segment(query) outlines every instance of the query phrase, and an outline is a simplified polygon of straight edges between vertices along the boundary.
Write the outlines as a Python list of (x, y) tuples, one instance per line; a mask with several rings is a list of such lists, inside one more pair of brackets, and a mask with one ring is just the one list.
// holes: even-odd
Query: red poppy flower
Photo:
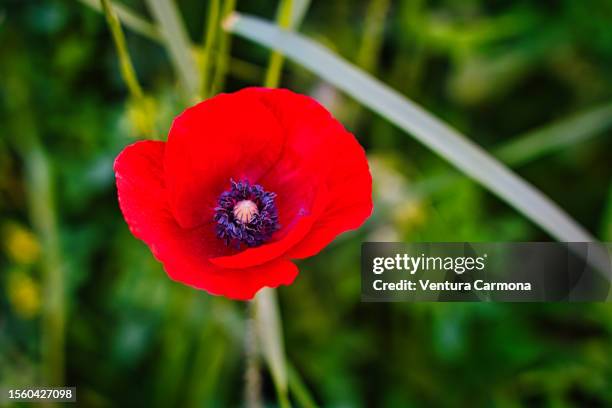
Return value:
[(251, 299), (260, 288), (291, 284), (299, 271), (292, 260), (314, 256), (342, 232), (359, 227), (372, 212), (372, 181), (364, 151), (353, 136), (314, 99), (285, 90), (248, 88), (232, 94), (222, 94), (187, 109), (173, 121), (167, 142), (141, 141), (126, 147), (117, 158), (114, 165), (120, 207), (132, 233), (147, 244), (172, 279), (214, 294), (236, 299)]

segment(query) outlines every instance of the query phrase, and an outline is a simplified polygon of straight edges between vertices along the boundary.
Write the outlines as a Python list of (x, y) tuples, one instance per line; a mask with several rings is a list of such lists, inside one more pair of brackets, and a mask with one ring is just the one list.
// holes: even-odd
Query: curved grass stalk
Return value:
[[(370, 0), (366, 10), (365, 19), (363, 26), (363, 32), (361, 36), (360, 43), (355, 60), (355, 65), (365, 71), (375, 75), (376, 73), (376, 64), (381, 53), (384, 40), (384, 31), (385, 23), (390, 7), (390, 0)], [(363, 106), (352, 100), (348, 100), (347, 103), (345, 125), (348, 129), (354, 127), (360, 119), (360, 113)]]
[[(9, 105), (8, 125), (11, 129), (7, 133), (9, 140), (23, 160), (28, 213), (34, 230), (40, 242), (42, 250), (40, 265), (42, 286), (41, 333), (40, 347), (41, 357), (41, 378), (47, 386), (64, 386), (65, 375), (66, 303), (66, 265), (63, 256), (55, 202), (53, 166), (41, 142), (36, 118), (32, 116), (32, 104), (31, 91), (27, 82), (22, 80), (7, 81), (7, 92), (14, 96)], [(23, 77), (13, 73), (12, 78)]]
[(285, 31), (270, 23), (256, 17), (234, 14), (224, 24), (229, 31), (270, 48), (277, 48), (289, 58), (310, 70), (415, 137), (415, 138), (515, 208), (558, 240), (574, 242), (589, 242), (595, 240), (590, 234), (547, 197), (469, 139), (396, 91), (345, 61), (321, 45), (298, 34)]
[[(163, 41), (162, 37), (157, 27), (152, 24), (127, 7), (117, 2), (110, 2), (113, 8), (121, 22), (136, 32), (144, 36), (157, 41)], [(103, 9), (100, 0), (78, 0), (82, 3), (102, 13)]]
[(65, 362), (65, 329), (66, 325), (65, 274), (60, 245), (60, 240), (54, 203), (50, 164), (44, 151), (33, 135), (31, 139), (32, 144), (24, 157), (28, 184), (27, 188), (29, 209), (34, 227), (41, 241), (43, 249), (43, 258), (42, 269), (43, 273), (44, 301), (42, 320), (42, 352), (44, 379), (49, 385), (63, 386), (64, 382)]
[(114, 7), (109, 0), (101, 0), (102, 9), (110, 29), (118, 56), (120, 67), (121, 75), (129, 91), (132, 100), (136, 105), (140, 109), (146, 114), (142, 115), (143, 133), (157, 139), (158, 135), (155, 124), (153, 108), (150, 100), (148, 100), (138, 80), (127, 46), (125, 37), (118, 17)]
[(385, 20), (390, 8), (390, 0), (371, 0), (367, 7), (364, 25), (364, 29), (361, 40), (361, 44), (356, 57), (356, 65), (368, 72), (372, 71), (375, 67), (383, 45)]
[(130, 92), (131, 96), (135, 99), (142, 99), (144, 96), (142, 89), (137, 79), (136, 75), (127, 47), (123, 32), (116, 14), (111, 5), (109, 0), (101, 0), (102, 8), (112, 35), (118, 55), (122, 76)]
[(508, 164), (514, 166), (523, 164), (549, 153), (589, 139), (593, 137), (612, 126), (612, 103), (609, 102), (603, 105), (578, 113), (567, 118), (536, 129), (514, 138), (509, 142), (494, 151), (495, 155)]
[[(211, 50), (211, 55), (215, 57), (215, 62), (212, 66), (223, 66), (223, 68), (215, 73), (212, 85), (216, 85), (215, 81), (220, 81), (222, 86), (216, 86), (209, 94), (213, 95), (223, 88), (220, 78), (225, 75), (228, 71), (238, 78), (250, 82), (259, 82), (265, 73), (261, 67), (255, 64), (228, 55), (222, 50), (227, 50), (229, 42), (229, 34), (221, 29), (219, 23), (219, 32), (215, 35), (219, 40), (219, 50)], [(112, 7), (123, 26), (151, 40), (164, 45), (164, 40), (157, 26), (147, 20), (129, 8), (114, 1), (109, 1)], [(224, 9), (222, 15), (227, 16), (234, 10), (235, 0), (227, 0), (223, 2)], [(99, 12), (103, 11), (98, 0), (78, 0), (84, 4)], [(308, 2), (305, 0), (301, 0), (301, 5)]]
[(304, 408), (316, 408), (317, 404), (300, 377), (296, 369), (288, 361), (287, 365), (288, 373), (288, 382), (289, 388), (298, 403)]
[[(574, 114), (561, 120), (548, 124), (514, 137), (510, 141), (492, 149), (493, 154), (506, 164), (513, 167), (527, 164), (547, 154), (552, 154), (561, 150), (589, 140), (601, 134), (612, 127), (612, 102), (606, 103)], [(461, 176), (457, 174), (432, 175), (414, 184), (413, 189), (422, 194), (427, 194), (448, 187), (458, 180)], [(603, 239), (607, 240), (604, 235)]]
[(194, 98), (198, 95), (199, 89), (199, 77), (196, 63), (194, 57), (191, 53), (191, 43), (176, 5), (170, 0), (146, 0), (151, 12), (158, 24), (172, 63), (175, 71), (181, 83), (189, 98)]

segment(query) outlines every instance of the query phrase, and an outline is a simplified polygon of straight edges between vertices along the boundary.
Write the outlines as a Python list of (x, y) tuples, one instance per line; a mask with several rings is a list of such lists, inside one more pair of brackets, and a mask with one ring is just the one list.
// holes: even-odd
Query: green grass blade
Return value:
[(157, 138), (157, 132), (155, 128), (155, 112), (154, 105), (151, 100), (146, 97), (139, 82), (128, 50), (126, 40), (120, 22), (113, 4), (108, 0), (101, 0), (102, 9), (107, 21), (117, 52), (120, 65), (121, 75), (129, 91), (132, 101), (134, 109), (137, 109), (145, 113), (140, 122), (143, 125), (140, 128), (143, 134), (149, 137)]
[(28, 204), (33, 224), (42, 244), (44, 256), (42, 265), (43, 275), (44, 299), (45, 305), (43, 310), (42, 323), (43, 332), (42, 355), (45, 380), (52, 385), (62, 386), (64, 381), (65, 349), (66, 304), (65, 295), (65, 269), (62, 264), (59, 234), (54, 206), (50, 164), (45, 153), (39, 145), (31, 149), (25, 158), (25, 169), (28, 180), (27, 192), (28, 196)]
[(131, 96), (135, 99), (141, 99), (144, 95), (141, 87), (137, 79), (136, 75), (127, 47), (125, 38), (118, 19), (113, 8), (109, 0), (101, 0), (102, 8), (104, 13), (114, 41), (120, 63), (121, 73), (124, 80), (130, 92)]
[[(381, 53), (384, 40), (384, 31), (385, 23), (390, 7), (390, 0), (370, 0), (365, 13), (363, 28), (359, 45), (354, 62), (357, 67), (373, 75), (376, 74), (377, 63)], [(352, 100), (348, 100), (346, 104), (344, 121), (347, 128), (356, 128), (358, 121), (362, 119), (361, 111), (363, 106)]]
[[(218, 65), (221, 69), (216, 70), (214, 75), (215, 79), (211, 85), (215, 85), (214, 89), (209, 94), (213, 95), (223, 88), (220, 78), (225, 75), (228, 70), (236, 77), (248, 82), (260, 82), (265, 73), (262, 68), (255, 64), (227, 55), (225, 51), (229, 48), (229, 34), (224, 31), (217, 33), (215, 37), (219, 39), (219, 50), (211, 50), (212, 56), (214, 56), (216, 61), (213, 65)], [(111, 1), (111, 4), (123, 26), (154, 41), (163, 45), (164, 40), (160, 32), (156, 26), (124, 5), (119, 4)], [(103, 12), (98, 0), (79, 0), (84, 4), (99, 12)], [(235, 4), (235, 0), (228, 0), (223, 2), (224, 9), (222, 14), (225, 16), (230, 14), (233, 10)], [(217, 80), (222, 86), (216, 86)], [(306, 0), (302, 0), (303, 4), (308, 2)]]
[[(509, 166), (519, 166), (527, 164), (545, 155), (554, 153), (591, 139), (601, 134), (612, 126), (612, 103), (609, 102), (572, 115), (568, 118), (545, 125), (521, 135), (513, 137), (510, 141), (493, 149), (493, 154)], [(413, 190), (421, 194), (430, 194), (453, 185), (461, 176), (457, 174), (438, 174), (424, 179), (412, 185)]]
[[(110, 2), (120, 21), (127, 26), (136, 32), (147, 37), (158, 41), (162, 39), (160, 32), (155, 26), (124, 5), (114, 2)], [(100, 0), (78, 0), (82, 3), (100, 12), (103, 12)]]
[(438, 119), (413, 102), (381, 82), (353, 66), (324, 47), (298, 34), (285, 31), (261, 19), (250, 16), (234, 14), (225, 24), (228, 30), (270, 48), (277, 48), (287, 56), (351, 96), (413, 136), (432, 150), (515, 208), (554, 237), (563, 241), (594, 241), (593, 237), (547, 197), (477, 145), (456, 130)]
[(551, 152), (560, 150), (593, 137), (612, 126), (612, 102), (607, 104), (579, 113), (568, 118), (540, 128), (517, 137), (500, 148), (495, 150), (495, 155), (505, 162), (513, 166), (524, 164)]
[(168, 51), (175, 71), (183, 87), (190, 98), (197, 97), (199, 90), (199, 77), (196, 63), (191, 51), (191, 43), (176, 5), (170, 0), (147, 0), (147, 3), (161, 31), (165, 45)]
[(289, 388), (294, 396), (299, 405), (305, 408), (316, 408), (317, 405), (314, 399), (310, 394), (307, 388), (303, 382), (296, 369), (288, 362), (288, 382)]
[(310, 0), (293, 0), (291, 10), (291, 20), (288, 28), (291, 30), (298, 28), (301, 24), (307, 12), (310, 5)]
[[(56, 204), (54, 184), (55, 176), (53, 166), (41, 142), (41, 135), (37, 118), (33, 114), (35, 105), (29, 83), (24, 80), (13, 80), (6, 83), (8, 94), (13, 95), (9, 104), (7, 125), (10, 130), (5, 134), (23, 160), (25, 181), (26, 205), (32, 225), (40, 243), (42, 251), (40, 263), (42, 287), (41, 334), (40, 344), (41, 370), (41, 381), (51, 386), (64, 386), (65, 373), (66, 307), (66, 262), (63, 256)], [(22, 78), (16, 72), (9, 77)]]
[(357, 54), (356, 63), (358, 66), (366, 71), (370, 72), (375, 68), (382, 46), (384, 35), (385, 19), (388, 13), (390, 6), (390, 0), (370, 0), (366, 12), (364, 24), (364, 31), (362, 35), (360, 47)]

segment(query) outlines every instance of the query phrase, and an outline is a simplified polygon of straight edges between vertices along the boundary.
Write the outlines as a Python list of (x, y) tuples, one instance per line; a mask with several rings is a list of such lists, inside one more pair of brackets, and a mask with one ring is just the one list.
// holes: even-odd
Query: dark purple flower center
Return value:
[(255, 184), (251, 185), (247, 180), (236, 182), (231, 179), (231, 188), (220, 195), (215, 210), (214, 220), (216, 224), (216, 236), (225, 241), (226, 245), (238, 248), (243, 244), (249, 247), (253, 247), (261, 245), (269, 240), (274, 232), (279, 230), (278, 211), (274, 200), (276, 193), (265, 191), (261, 185)]

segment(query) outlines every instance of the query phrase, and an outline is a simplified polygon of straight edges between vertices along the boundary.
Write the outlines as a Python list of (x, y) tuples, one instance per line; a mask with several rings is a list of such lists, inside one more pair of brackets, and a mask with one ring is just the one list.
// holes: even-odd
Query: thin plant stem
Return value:
[[(374, 74), (376, 71), (376, 65), (383, 45), (384, 35), (385, 19), (389, 11), (390, 5), (390, 0), (370, 0), (366, 12), (363, 32), (360, 45), (355, 61), (357, 66), (366, 71)], [(347, 125), (349, 128), (354, 127), (359, 120), (361, 111), (361, 105), (352, 100), (348, 100), (346, 109)]]
[[(163, 39), (157, 27), (150, 23), (128, 7), (122, 4), (111, 1), (112, 9), (116, 12), (117, 16), (122, 23), (134, 31), (144, 36), (157, 41), (162, 41)], [(100, 12), (104, 12), (99, 0), (78, 0), (82, 3)]]
[(288, 371), (288, 382), (289, 388), (299, 405), (305, 408), (316, 408), (317, 405), (314, 399), (300, 377), (296, 369), (288, 361), (287, 365)]
[(31, 146), (25, 158), (28, 183), (28, 201), (33, 224), (41, 241), (43, 249), (43, 281), (45, 305), (42, 322), (43, 326), (43, 359), (45, 371), (45, 380), (48, 385), (64, 386), (65, 325), (64, 276), (60, 252), (60, 245), (54, 206), (52, 182), (50, 175), (50, 167), (47, 157), (38, 140), (33, 137)]
[[(214, 78), (208, 86), (213, 87), (217, 79), (229, 72), (236, 77), (248, 82), (260, 82), (265, 73), (263, 69), (257, 65), (241, 59), (226, 54), (223, 56), (221, 52), (213, 48), (211, 51), (211, 59), (214, 58), (215, 63), (210, 63), (211, 71), (220, 59), (226, 59), (223, 65), (223, 70), (217, 74), (209, 74)], [(164, 39), (156, 26), (126, 6), (110, 1), (112, 7), (123, 26), (159, 44), (164, 44)], [(215, 37), (218, 43), (217, 47), (228, 49), (229, 41), (229, 34), (218, 25), (217, 26), (218, 32)], [(78, 0), (85, 5), (99, 12), (103, 12), (98, 0)], [(234, 8), (235, 4), (235, 0), (223, 1), (224, 10), (221, 15), (225, 16), (230, 15)], [(211, 90), (210, 95), (223, 88), (223, 81), (220, 81), (221, 85)], [(221, 43), (226, 44), (223, 47)]]
[[(264, 86), (271, 88), (275, 88), (279, 86), (282, 67), (284, 62), (284, 56), (277, 50), (273, 50), (271, 53), (264, 82)], [(277, 16), (277, 23), (281, 28), (286, 29), (290, 28), (291, 24), (293, 0), (281, 0)]]
[(220, 2), (219, 0), (210, 0), (208, 15), (205, 32), (204, 45), (201, 68), (201, 88), (200, 93), (203, 99), (209, 96), (210, 87), (209, 83), (210, 79), (210, 65), (212, 54), (212, 50), (215, 43), (216, 35), (218, 31), (219, 22)]
[(246, 322), (246, 330), (244, 343), (245, 351), (245, 380), (244, 397), (246, 408), (262, 408), (261, 393), (261, 380), (259, 359), (258, 350), (258, 342), (256, 316), (257, 312), (257, 307), (252, 300), (247, 306), (248, 310), (248, 316)]
[[(9, 124), (15, 129), (9, 134), (19, 135), (10, 139), (24, 162), (27, 202), (30, 218), (42, 248), (41, 269), (42, 273), (43, 301), (41, 324), (41, 357), (42, 385), (51, 386), (64, 386), (65, 352), (65, 272), (58, 228), (54, 196), (52, 167), (43, 146), (40, 142), (37, 121), (32, 116), (30, 89), (25, 81), (8, 81), (7, 85), (9, 94), (14, 96), (8, 103), (11, 121)], [(15, 78), (26, 76), (10, 75)]]
[[(216, 55), (215, 72), (214, 78), (211, 89), (211, 95), (214, 95), (224, 88), (226, 75), (228, 70), (228, 63), (230, 59), (231, 39), (231, 34), (225, 30), (220, 23), (217, 27), (220, 32), (218, 34), (218, 50)], [(223, 21), (234, 12), (236, 4), (236, 0), (226, 0), (224, 3), (222, 13), (222, 21)]]
[(143, 120), (144, 127), (143, 132), (150, 137), (157, 138), (158, 134), (156, 130), (152, 101), (147, 99), (139, 82), (127, 47), (125, 36), (121, 27), (121, 24), (113, 5), (109, 0), (100, 0), (103, 12), (105, 15), (118, 55), (120, 66), (121, 75), (129, 91), (132, 101), (136, 104), (137, 108), (143, 111), (145, 115), (139, 115)]
[(264, 288), (259, 291), (253, 301), (256, 306), (256, 319), (258, 337), (261, 347), (261, 351), (270, 372), (277, 395), (278, 402), (281, 408), (286, 408), (291, 407), (288, 396), (287, 363), (285, 353), (282, 329), (282, 324), (277, 297), (276, 290), (271, 288)]
[(112, 35), (117, 51), (120, 64), (121, 73), (131, 95), (135, 99), (142, 99), (144, 95), (141, 87), (137, 79), (133, 65), (127, 49), (126, 41), (118, 18), (109, 1), (110, 0), (101, 0), (102, 8), (104, 13)]
[(228, 337), (225, 328), (218, 322), (210, 318), (214, 316), (216, 320), (224, 317), (219, 309), (219, 302), (224, 300), (221, 298), (202, 297), (196, 299), (197, 309), (206, 310), (198, 318), (197, 327), (201, 329), (196, 339), (196, 349), (192, 359), (193, 365), (186, 376), (187, 386), (185, 393), (186, 397), (185, 408), (205, 407), (213, 405), (217, 387), (222, 380), (224, 364), (228, 357), (228, 353), (231, 349), (231, 341)]
[(173, 406), (181, 397), (183, 382), (183, 375), (189, 362), (189, 343), (185, 341), (189, 328), (189, 316), (191, 311), (196, 304), (197, 292), (189, 288), (177, 286), (172, 286), (169, 302), (166, 312), (164, 324), (161, 333), (162, 344), (161, 349), (156, 357), (159, 371), (156, 376), (156, 385), (154, 389), (154, 407), (164, 407)]
[(364, 27), (361, 43), (356, 60), (356, 65), (369, 72), (374, 70), (378, 59), (383, 42), (383, 38), (385, 23), (385, 19), (390, 7), (390, 0), (371, 0), (367, 6)]

